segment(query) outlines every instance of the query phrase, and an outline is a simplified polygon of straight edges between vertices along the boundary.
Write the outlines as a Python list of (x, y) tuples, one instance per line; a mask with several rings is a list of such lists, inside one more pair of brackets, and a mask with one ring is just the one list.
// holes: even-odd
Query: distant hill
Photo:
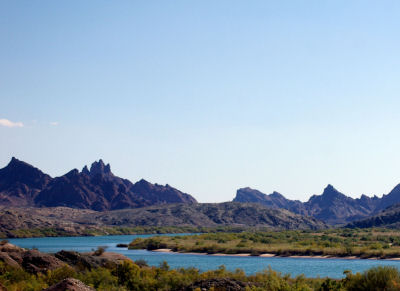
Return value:
[(244, 202), (257, 203), (274, 208), (279, 208), (284, 209), (300, 214), (304, 215), (308, 215), (308, 212), (302, 202), (298, 200), (291, 200), (287, 199), (281, 194), (275, 191), (271, 194), (267, 195), (257, 190), (247, 187), (243, 188), (237, 190), (236, 197), (232, 200), (235, 202)]
[(373, 216), (360, 220), (352, 222), (346, 225), (346, 227), (353, 228), (360, 228), (379, 227), (396, 228), (396, 229), (400, 228), (400, 204), (396, 204), (384, 210)]
[(279, 208), (286, 209), (299, 214), (312, 216), (327, 223), (332, 225), (343, 224), (353, 221), (362, 219), (375, 214), (389, 206), (400, 202), (400, 183), (388, 194), (379, 199), (377, 196), (369, 197), (363, 194), (360, 198), (354, 199), (336, 190), (331, 184), (326, 187), (321, 195), (313, 195), (307, 202), (303, 202), (296, 200), (290, 200), (286, 198), (281, 194), (277, 192), (267, 195), (257, 190), (249, 188), (242, 188), (238, 190), (236, 196), (232, 201), (239, 202), (252, 202), (257, 203), (275, 208)]
[(0, 169), (0, 205), (13, 206), (32, 206), (47, 207), (62, 206), (103, 211), (107, 210), (142, 207), (158, 204), (175, 203), (193, 203), (197, 202), (191, 195), (184, 193), (168, 185), (151, 184), (143, 179), (134, 184), (128, 180), (117, 177), (112, 172), (109, 164), (105, 165), (102, 160), (93, 163), (89, 169), (85, 166), (81, 172), (75, 169), (60, 177), (52, 178), (38, 169), (13, 157), (11, 161), (5, 168)]
[[(243, 226), (261, 226), (282, 229), (317, 229), (327, 227), (324, 223), (313, 218), (299, 215), (282, 209), (274, 209), (255, 203), (246, 203), (227, 202), (223, 203), (176, 204), (121, 210), (110, 212), (99, 213), (94, 219), (105, 224), (120, 225), (154, 225), (158, 226), (169, 225), (183, 225), (206, 226), (226, 225)], [(93, 215), (89, 215), (88, 218), (93, 219)]]
[(157, 205), (141, 208), (106, 211), (101, 212), (85, 209), (78, 209), (63, 207), (24, 208), (8, 207), (0, 208), (0, 234), (8, 236), (16, 230), (48, 228), (73, 235), (85, 233), (85, 229), (101, 229), (101, 227), (119, 227), (154, 226), (182, 226), (205, 227), (228, 226), (246, 227), (251, 226), (265, 227), (273, 229), (317, 229), (326, 228), (326, 224), (311, 217), (306, 217), (281, 209), (272, 209), (262, 205), (251, 203), (245, 203), (225, 202), (227, 203), (182, 204), (184, 203)]

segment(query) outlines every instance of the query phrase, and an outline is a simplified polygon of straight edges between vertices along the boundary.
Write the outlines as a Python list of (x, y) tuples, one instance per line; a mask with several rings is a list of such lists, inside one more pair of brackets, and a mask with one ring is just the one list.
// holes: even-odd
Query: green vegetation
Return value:
[(346, 276), (342, 279), (318, 278), (307, 278), (302, 275), (295, 277), (284, 275), (271, 269), (248, 276), (240, 268), (231, 273), (223, 266), (216, 270), (200, 273), (197, 269), (193, 268), (171, 270), (166, 262), (162, 263), (159, 267), (150, 267), (142, 262), (126, 261), (116, 267), (112, 268), (100, 268), (78, 272), (68, 266), (42, 274), (33, 275), (26, 272), (0, 263), (0, 283), (10, 291), (23, 290), (37, 291), (70, 277), (78, 279), (97, 290), (144, 290), (182, 290), (190, 285), (195, 290), (201, 290), (196, 288), (196, 282), (203, 280), (213, 281), (217, 279), (234, 280), (241, 282), (246, 285), (246, 290), (260, 291), (265, 290), (273, 291), (278, 290), (286, 291), (305, 290), (335, 291), (382, 290), (400, 290), (400, 275), (398, 269), (391, 267), (379, 267), (373, 268), (363, 273), (352, 274), (351, 272), (345, 272)]
[(197, 227), (185, 226), (181, 227), (169, 226), (149, 226), (127, 227), (116, 227), (87, 227), (79, 231), (68, 229), (52, 227), (54, 228), (41, 228), (19, 229), (12, 230), (5, 232), (0, 232), (0, 238), (16, 238), (39, 237), (49, 237), (72, 236), (89, 236), (112, 235), (121, 235), (144, 234), (154, 234), (177, 233), (198, 233), (221, 232), (234, 232), (243, 231), (243, 228), (239, 227), (219, 226), (221, 227)]
[(335, 256), (333, 257), (354, 256), (364, 258), (389, 258), (400, 257), (400, 230), (376, 229), (348, 229), (331, 229), (316, 231), (282, 231), (278, 232), (268, 231), (250, 231), (238, 233), (211, 233), (187, 236), (161, 237), (139, 238), (130, 243), (129, 248), (134, 249), (146, 249), (150, 250), (159, 249), (169, 249), (180, 252), (193, 252), (213, 254), (216, 253), (233, 254), (248, 253), (252, 255), (258, 255), (266, 253), (282, 256), (300, 255), (307, 256)]

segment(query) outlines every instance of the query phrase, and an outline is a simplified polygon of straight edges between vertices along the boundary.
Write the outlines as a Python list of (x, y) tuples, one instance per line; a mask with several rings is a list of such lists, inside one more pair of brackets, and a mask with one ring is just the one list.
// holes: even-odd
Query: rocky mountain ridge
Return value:
[[(10, 207), (59, 207), (59, 206), (100, 211), (107, 211), (121, 209), (132, 209), (156, 205), (180, 203), (187, 204), (198, 203), (191, 195), (182, 192), (168, 185), (153, 184), (143, 179), (135, 183), (112, 174), (111, 166), (100, 160), (93, 163), (89, 169), (86, 165), (81, 171), (74, 169), (62, 176), (53, 178), (25, 162), (13, 158), (5, 168), (0, 169), (0, 205)], [(332, 225), (342, 225), (374, 215), (386, 208), (400, 202), (400, 183), (388, 195), (370, 197), (363, 195), (359, 198), (354, 199), (340, 192), (330, 185), (325, 188), (322, 194), (311, 196), (307, 202), (302, 202), (298, 200), (291, 200), (277, 192), (267, 195), (257, 190), (249, 188), (240, 188), (237, 192), (234, 202), (258, 203), (271, 208), (284, 209), (300, 215), (313, 217)]]
[(184, 193), (168, 185), (152, 184), (143, 179), (134, 184), (128, 180), (115, 176), (112, 172), (109, 164), (105, 164), (101, 159), (91, 165), (90, 170), (85, 166), (81, 171), (74, 169), (62, 176), (53, 178), (34, 167), (13, 157), (9, 164), (4, 168), (0, 170), (0, 205), (13, 206), (49, 207), (64, 206), (102, 211), (107, 210), (142, 207), (158, 204), (175, 203), (193, 203), (197, 202), (191, 195)]
[(277, 192), (268, 195), (254, 189), (248, 188), (242, 188), (238, 190), (236, 196), (232, 201), (239, 202), (251, 202), (266, 205), (275, 208), (283, 208), (298, 214), (311, 216), (332, 225), (343, 224), (365, 218), (375, 214), (392, 205), (400, 202), (400, 184), (395, 187), (389, 194), (384, 195), (380, 198), (376, 196), (370, 197), (363, 195), (359, 198), (354, 199), (340, 192), (329, 184), (324, 190), (321, 195), (312, 195), (307, 202), (303, 202), (296, 200), (291, 200), (286, 198), (281, 194)]

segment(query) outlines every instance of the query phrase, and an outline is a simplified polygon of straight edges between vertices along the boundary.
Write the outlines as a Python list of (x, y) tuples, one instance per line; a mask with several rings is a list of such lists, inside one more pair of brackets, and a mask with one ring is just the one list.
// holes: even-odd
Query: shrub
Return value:
[(400, 290), (400, 276), (399, 272), (395, 267), (387, 266), (378, 266), (370, 269), (362, 273), (363, 274), (358, 273), (354, 275), (351, 272), (346, 274), (345, 282), (345, 286), (348, 291), (361, 291), (368, 290), (375, 291), (379, 291)]
[(57, 283), (63, 280), (64, 279), (72, 277), (76, 277), (76, 273), (74, 269), (67, 265), (60, 268), (54, 270), (48, 271), (45, 277), (45, 280), (48, 285), (52, 285)]
[(148, 267), (148, 263), (145, 261), (147, 260), (141, 259), (137, 260), (136, 259), (135, 264), (136, 264), (140, 267)]

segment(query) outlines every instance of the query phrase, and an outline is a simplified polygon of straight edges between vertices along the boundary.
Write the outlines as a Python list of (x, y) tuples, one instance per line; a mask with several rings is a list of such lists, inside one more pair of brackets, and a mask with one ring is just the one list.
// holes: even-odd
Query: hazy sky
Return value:
[(80, 168), (100, 158), (110, 163), (114, 174), (135, 181), (144, 178), (154, 183), (169, 184), (192, 195), (202, 202), (231, 201), (237, 188), (249, 186), (270, 194), (274, 189), (293, 199), (307, 200), (310, 195), (321, 193), (326, 184), (331, 183), (339, 190), (354, 197), (364, 193), (369, 195), (387, 193), (400, 181), (400, 1), (351, 1), (347, 0), (283, 1), (164, 1), (30, 1), (0, 0), (0, 167), (5, 166), (13, 156), (31, 163), (53, 176), (61, 175), (73, 168)]

